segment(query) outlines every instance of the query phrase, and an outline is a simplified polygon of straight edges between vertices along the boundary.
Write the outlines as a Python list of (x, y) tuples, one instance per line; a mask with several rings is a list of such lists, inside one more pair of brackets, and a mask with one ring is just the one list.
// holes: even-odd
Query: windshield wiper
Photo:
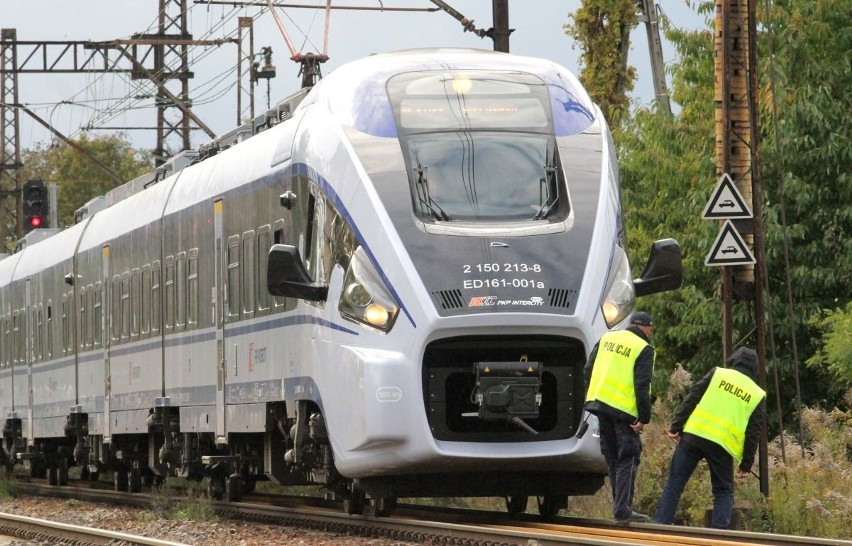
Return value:
[[(540, 178), (540, 186), (544, 186), (544, 192), (546, 196), (545, 200), (532, 220), (539, 220), (546, 219), (554, 209), (559, 200), (558, 189), (555, 183), (556, 177), (556, 166), (548, 164), (545, 167), (546, 177)], [(550, 193), (553, 189), (553, 194)]]
[(426, 168), (419, 164), (415, 169), (417, 173), (417, 194), (420, 205), (430, 212), (434, 219), (441, 221), (452, 221), (452, 219), (431, 197), (429, 191), (428, 181), (425, 175)]

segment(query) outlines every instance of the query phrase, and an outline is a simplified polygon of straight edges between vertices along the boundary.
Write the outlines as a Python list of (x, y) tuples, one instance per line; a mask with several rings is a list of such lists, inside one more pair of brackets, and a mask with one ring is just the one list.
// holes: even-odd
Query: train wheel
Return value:
[(238, 474), (233, 474), (227, 478), (226, 485), (227, 498), (229, 502), (239, 502), (242, 500), (243, 486), (243, 478)]
[(373, 499), (372, 508), (372, 512), (375, 517), (389, 517), (396, 507), (397, 502), (396, 497), (379, 497)]
[(566, 507), (566, 498), (553, 495), (546, 495), (542, 497), (537, 497), (539, 513), (543, 519), (551, 519), (558, 513), (561, 508)]
[(54, 464), (50, 464), (48, 470), (47, 474), (48, 484), (52, 486), (58, 485), (58, 467)]
[(528, 504), (528, 496), (524, 495), (515, 495), (506, 497), (506, 502), (507, 510), (510, 516), (516, 516), (522, 513), (526, 512)]
[(363, 514), (366, 496), (364, 490), (359, 486), (355, 484), (352, 484), (348, 497), (343, 502), (344, 512), (350, 515), (358, 515)]
[(80, 479), (83, 480), (89, 480), (90, 478), (90, 471), (88, 467), (88, 465), (83, 465), (80, 471)]
[(252, 476), (247, 477), (243, 477), (242, 490), (244, 494), (250, 494), (255, 491), (256, 487), (257, 480)]
[(131, 468), (129, 475), (129, 491), (132, 493), (137, 493), (141, 491), (142, 487), (141, 473), (138, 468)]
[(120, 492), (127, 492), (129, 488), (128, 472), (126, 469), (122, 468), (115, 471), (114, 478), (114, 490)]
[(64, 486), (68, 486), (68, 459), (62, 456), (59, 461), (58, 470), (58, 485)]
[(208, 496), (213, 500), (222, 500), (225, 494), (226, 486), (225, 479), (220, 477), (212, 477), (208, 479)]

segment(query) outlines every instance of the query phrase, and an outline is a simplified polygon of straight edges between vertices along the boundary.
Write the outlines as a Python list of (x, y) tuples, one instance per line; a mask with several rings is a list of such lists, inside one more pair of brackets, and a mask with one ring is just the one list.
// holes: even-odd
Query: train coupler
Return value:
[(522, 420), (538, 418), (542, 397), (540, 390), (542, 382), (542, 363), (521, 360), (504, 362), (475, 362), (474, 367), (476, 386), (474, 392), (474, 399), (479, 408), (475, 415), (481, 419), (491, 421), (508, 421), (533, 434), (539, 433)]

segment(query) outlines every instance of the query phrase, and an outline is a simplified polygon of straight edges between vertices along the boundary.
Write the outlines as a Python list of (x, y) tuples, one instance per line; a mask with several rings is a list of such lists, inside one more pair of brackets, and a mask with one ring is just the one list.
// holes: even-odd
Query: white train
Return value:
[(399, 497), (504, 496), (510, 513), (524, 511), (529, 496), (537, 497), (542, 514), (553, 515), (571, 495), (592, 494), (602, 486), (606, 470), (595, 434), (577, 434), (583, 419), (583, 367), (592, 344), (609, 328), (618, 326), (632, 310), (635, 296), (677, 288), (681, 279), (680, 248), (672, 238), (657, 242), (641, 279), (632, 280), (625, 248), (616, 160), (611, 135), (601, 114), (573, 75), (550, 61), (485, 51), (438, 49), (380, 54), (337, 68), (312, 89), (299, 92), (245, 126), (91, 202), (74, 225), (0, 260), (0, 408), (3, 417), (3, 459), (8, 468), (20, 462), (57, 485), (68, 482), (68, 466), (80, 466), (83, 479), (113, 473), (116, 489), (135, 491), (168, 475), (208, 480), (211, 495), (236, 500), (265, 478), (283, 484), (320, 484), (352, 514), (363, 511), (368, 499), (375, 515), (389, 515)]

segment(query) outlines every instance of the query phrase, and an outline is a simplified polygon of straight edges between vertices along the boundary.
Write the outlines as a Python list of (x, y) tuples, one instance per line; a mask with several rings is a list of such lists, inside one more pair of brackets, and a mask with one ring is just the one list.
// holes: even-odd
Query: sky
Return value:
[[(108, 127), (89, 131), (91, 135), (103, 135), (123, 127), (155, 127), (157, 113), (152, 100), (130, 100), (126, 98), (155, 92), (153, 84), (113, 74), (22, 74), (18, 76), (18, 100), (67, 137), (80, 137), (86, 127)], [(17, 41), (73, 41), (129, 38), (133, 33), (156, 32), (158, 0), (0, 0), (0, 28), (16, 28)], [(410, 48), (443, 46), (493, 49), (493, 41), (462, 30), (461, 24), (445, 12), (331, 11), (328, 47), (329, 60), (321, 66), (324, 75), (336, 67), (371, 54)], [(188, 0), (191, 35), (197, 40), (235, 36), (238, 17), (254, 17), (254, 51), (271, 46), (276, 77), (255, 87), (255, 115), (300, 87), (299, 68), (290, 58), (290, 52), (273, 15), (266, 8), (266, 0), (245, 8)], [(579, 8), (582, 0), (509, 0), (510, 52), (549, 59), (578, 74), (580, 51), (562, 29), (570, 13)], [(216, 47), (191, 49), (190, 55), (194, 77), (189, 84), (194, 114), (218, 136), (237, 126), (236, 45), (227, 44)], [(277, 7), (277, 14), (298, 52), (322, 52), (325, 23), (323, 10)], [(645, 26), (641, 24), (633, 31), (629, 63), (637, 68), (638, 77), (632, 97), (640, 104), (650, 104), (654, 96)], [(678, 28), (705, 28), (705, 19), (686, 4), (686, 0), (657, 0), (658, 5)], [(444, 0), (483, 30), (492, 27), (491, 0)], [(23, 112), (20, 116), (20, 147), (25, 150), (54, 141), (52, 133)], [(431, 0), (333, 0), (332, 6), (406, 7), (435, 8)], [(156, 131), (148, 129), (124, 132), (134, 147), (152, 149), (156, 143)], [(204, 131), (192, 131), (193, 148), (211, 139)], [(665, 65), (673, 62), (674, 51), (662, 36)], [(286, 0), (286, 4), (325, 5), (324, 0)], [(241, 104), (246, 109), (249, 100), (245, 94)], [(166, 145), (175, 146), (175, 138)]]

